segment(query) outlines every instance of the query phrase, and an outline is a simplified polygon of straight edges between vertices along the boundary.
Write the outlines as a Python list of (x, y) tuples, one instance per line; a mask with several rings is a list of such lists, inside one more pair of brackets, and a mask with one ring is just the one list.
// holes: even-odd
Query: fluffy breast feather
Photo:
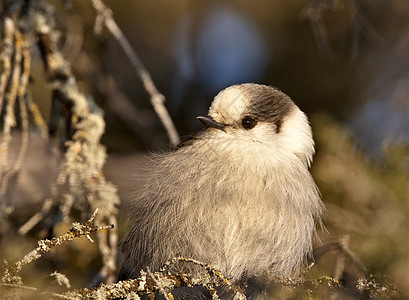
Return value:
[(276, 161), (273, 168), (267, 158), (269, 150), (259, 145), (255, 146), (258, 152), (254, 153), (251, 144), (243, 148), (240, 141), (211, 138), (204, 134), (201, 139), (196, 140), (190, 145), (168, 154), (154, 156), (154, 169), (143, 179), (144, 187), (135, 197), (130, 222), (130, 229), (123, 242), (124, 256), (123, 270), (130, 277), (138, 277), (140, 269), (150, 266), (155, 271), (167, 260), (177, 256), (192, 258), (218, 266), (229, 277), (234, 280), (246, 279), (257, 274), (262, 275), (268, 268), (275, 274), (286, 276), (295, 274), (301, 266), (311, 249), (311, 242), (322, 207), (318, 191), (312, 178), (305, 165), (290, 152)]

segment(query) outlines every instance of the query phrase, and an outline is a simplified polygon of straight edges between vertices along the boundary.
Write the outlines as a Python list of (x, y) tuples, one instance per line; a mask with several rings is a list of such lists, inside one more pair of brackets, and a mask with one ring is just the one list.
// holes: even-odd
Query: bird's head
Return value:
[(306, 167), (310, 166), (314, 152), (314, 144), (310, 125), (306, 116), (286, 94), (272, 87), (256, 84), (248, 83), (229, 87), (219, 93), (215, 98), (209, 110), (209, 116), (205, 117), (201, 116), (197, 118), (207, 126), (208, 130), (219, 139), (231, 143), (237, 143), (237, 147), (248, 147), (254, 150), (261, 149), (266, 149), (273, 155), (279, 158), (294, 155), (299, 158)]

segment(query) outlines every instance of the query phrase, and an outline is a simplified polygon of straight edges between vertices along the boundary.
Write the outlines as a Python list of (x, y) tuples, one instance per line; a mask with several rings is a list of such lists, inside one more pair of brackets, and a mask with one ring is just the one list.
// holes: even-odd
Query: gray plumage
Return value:
[(174, 152), (153, 155), (153, 167), (142, 180), (144, 188), (134, 196), (130, 212), (128, 231), (122, 243), (124, 258), (119, 277), (123, 279), (140, 277), (139, 271), (147, 266), (156, 271), (166, 261), (177, 256), (192, 258), (218, 267), (230, 279), (237, 282), (260, 278), (269, 270), (272, 274), (288, 276), (297, 274), (311, 252), (316, 223), (320, 221), (320, 217), (323, 207), (318, 190), (308, 170), (314, 153), (314, 144), (310, 127), (306, 117), (287, 95), (271, 87), (254, 84), (243, 84), (229, 87), (218, 94), (210, 107), (209, 118), (200, 118), (208, 127)]

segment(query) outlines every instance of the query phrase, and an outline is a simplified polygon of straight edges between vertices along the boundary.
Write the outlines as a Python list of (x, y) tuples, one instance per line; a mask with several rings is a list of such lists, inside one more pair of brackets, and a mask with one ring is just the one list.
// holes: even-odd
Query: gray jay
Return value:
[(219, 93), (212, 103), (207, 117), (198, 117), (207, 127), (173, 152), (153, 155), (153, 166), (142, 180), (143, 188), (134, 197), (130, 211), (128, 230), (122, 242), (124, 259), (118, 279), (136, 278), (140, 276), (140, 270), (149, 266), (151, 270), (157, 271), (166, 261), (178, 256), (195, 259), (218, 267), (230, 279), (236, 283), (244, 282), (270, 274), (286, 276), (296, 275), (305, 264), (312, 249), (312, 242), (323, 207), (319, 192), (309, 171), (314, 151), (314, 143), (310, 126), (306, 116), (286, 94), (272, 87), (256, 84), (242, 84), (229, 87)]

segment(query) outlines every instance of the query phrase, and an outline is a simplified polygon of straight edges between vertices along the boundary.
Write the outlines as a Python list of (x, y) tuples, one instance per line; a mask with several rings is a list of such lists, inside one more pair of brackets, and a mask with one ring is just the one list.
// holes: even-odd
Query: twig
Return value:
[(160, 292), (164, 297), (166, 300), (170, 300), (170, 296), (171, 296), (173, 300), (173, 297), (171, 293), (168, 294), (164, 289), (163, 285), (161, 283), (155, 276), (151, 271), (149, 267), (146, 268), (148, 274), (154, 282), (158, 288)]
[(20, 31), (16, 30), (14, 34), (15, 49), (13, 65), (13, 68), (10, 80), (9, 87), (5, 95), (5, 112), (3, 128), (3, 138), (0, 145), (0, 178), (1, 182), (0, 191), (0, 195), (5, 194), (7, 186), (8, 180), (8, 166), (8, 150), (11, 139), (11, 128), (16, 126), (16, 121), (14, 111), (15, 103), (18, 93), (21, 70), (22, 48), (22, 37)]
[(328, 286), (337, 289), (343, 288), (341, 282), (333, 278), (327, 276), (323, 276), (316, 279), (308, 279), (301, 277), (292, 277), (274, 276), (271, 281), (272, 283), (280, 285), (281, 287), (285, 286), (294, 287), (301, 287), (299, 286), (309, 287)]
[(150, 149), (153, 143), (152, 135), (149, 129), (153, 127), (156, 114), (150, 110), (145, 109), (144, 111), (138, 109), (133, 105), (124, 92), (122, 92), (114, 78), (110, 74), (102, 75), (97, 76), (97, 87), (102, 94), (104, 94), (107, 100), (107, 108), (116, 115), (121, 118), (138, 138), (142, 140)]
[[(30, 44), (27, 34), (21, 35), (21, 39), (20, 43), (22, 43), (21, 58), (22, 64), (21, 74), (18, 85), (16, 97), (17, 97), (19, 104), (20, 115), (22, 132), (22, 140), (20, 150), (16, 160), (13, 167), (9, 167), (4, 174), (2, 179), (2, 183), (0, 193), (3, 194), (6, 192), (8, 182), (21, 168), (25, 155), (27, 151), (29, 139), (29, 124), (28, 119), (27, 104), (25, 100), (29, 78), (31, 62), (30, 51), (29, 52)], [(14, 110), (13, 113), (14, 116)]]
[[(220, 282), (214, 282), (211, 284), (202, 280), (196, 280), (191, 279), (191, 281), (195, 281), (195, 285), (199, 285), (199, 282), (210, 291), (209, 292), (213, 295), (215, 299), (219, 299), (213, 286), (222, 284), (226, 285), (235, 294), (234, 299), (246, 299), (243, 293), (239, 287), (231, 283), (229, 279), (218, 269), (212, 265), (206, 264), (197, 260), (183, 257), (176, 257), (171, 260), (166, 262), (165, 263), (160, 270), (161, 273), (165, 272), (170, 266), (176, 263), (180, 262), (185, 263), (189, 263), (200, 266), (202, 268), (208, 273), (211, 279), (216, 279)], [(188, 283), (188, 278), (182, 277), (182, 279)]]
[[(310, 0), (305, 12), (306, 17), (310, 22), (315, 39), (318, 47), (323, 56), (329, 59), (333, 58), (333, 50), (330, 43), (327, 30), (322, 17), (323, 13), (327, 11), (337, 11), (340, 7), (339, 1), (319, 0)], [(359, 35), (362, 34), (371, 43), (377, 46), (385, 44), (384, 40), (380, 34), (376, 31), (358, 7), (356, 0), (348, 0), (348, 3), (352, 11), (353, 18), (352, 23), (351, 59), (355, 61), (358, 57)]]
[[(101, 234), (97, 233), (98, 241), (98, 249), (102, 255), (103, 265), (99, 272), (93, 279), (89, 286), (95, 286), (100, 283), (104, 278), (107, 283), (115, 282), (116, 276), (116, 269), (117, 249), (118, 239), (117, 234)], [(116, 217), (110, 215), (109, 219), (109, 223), (112, 224), (116, 229)]]
[(67, 222), (69, 219), (69, 215), (72, 209), (73, 203), (74, 205), (75, 198), (72, 194), (66, 193), (61, 197), (64, 199), (60, 202), (59, 209), (62, 215), (62, 219)]
[[(48, 82), (52, 88), (52, 102), (54, 109), (53, 116), (59, 124), (62, 119), (65, 123), (65, 128), (53, 127), (50, 121), (50, 131), (59, 130), (64, 142), (65, 154), (59, 166), (56, 182), (51, 185), (51, 196), (47, 208), (34, 216), (30, 221), (31, 226), (24, 225), (20, 232), (26, 232), (50, 213), (49, 205), (57, 205), (66, 218), (76, 201), (82, 201), (81, 206), (93, 209), (101, 206), (101, 212), (98, 216), (98, 222), (102, 223), (116, 218), (118, 211), (117, 207), (119, 200), (116, 187), (105, 180), (102, 169), (105, 162), (106, 150), (100, 143), (100, 138), (104, 132), (105, 124), (101, 111), (91, 98), (83, 94), (79, 89), (68, 62), (58, 49), (57, 42), (59, 34), (50, 21), (52, 17), (39, 10), (35, 15), (35, 33), (41, 57), (43, 61)], [(107, 237), (116, 241), (117, 230), (113, 228), (111, 231), (97, 234), (103, 264), (102, 273), (107, 275), (103, 279), (109, 282), (114, 282), (116, 266), (117, 243), (109, 243)], [(70, 202), (66, 205), (56, 198), (64, 199), (70, 194)]]
[(94, 222), (98, 209), (96, 209), (88, 221), (82, 224), (75, 222), (70, 230), (64, 235), (51, 239), (52, 240), (47, 239), (38, 241), (38, 246), (26, 255), (20, 260), (15, 263), (14, 272), (19, 272), (23, 266), (30, 263), (34, 260), (39, 259), (43, 254), (48, 252), (54, 247), (60, 245), (66, 241), (70, 241), (76, 238), (81, 236), (85, 236), (90, 242), (94, 242), (93, 241), (90, 234), (103, 229), (109, 229), (114, 228), (114, 225), (108, 225), (98, 226), (94, 224)]
[(11, 59), (13, 52), (13, 43), (14, 45), (13, 39), (15, 31), (15, 24), (13, 20), (8, 17), (4, 17), (3, 25), (3, 36), (4, 36), (2, 40), (3, 48), (0, 54), (0, 62), (2, 69), (0, 76), (0, 115), (4, 104), (4, 97), (8, 80), (11, 72)]
[(28, 90), (27, 94), (27, 98), (28, 108), (30, 112), (33, 119), (34, 124), (38, 127), (41, 133), (41, 137), (45, 140), (49, 139), (48, 138), (48, 127), (46, 122), (44, 119), (38, 106), (33, 100), (31, 96), (31, 92), (30, 94)]
[[(40, 292), (37, 287), (32, 287), (23, 285), (7, 283), (0, 283), (0, 287), (4, 287), (12, 289), (23, 290), (34, 292), (39, 292), (34, 294), (45, 297), (46, 296), (50, 296), (46, 298), (54, 298), (72, 300), (78, 300), (78, 297), (74, 296), (72, 296), (50, 292)], [(33, 294), (31, 294), (27, 296), (33, 296)], [(13, 299), (17, 299), (14, 296)]]
[(349, 5), (353, 8), (354, 16), (352, 28), (352, 35), (351, 58), (354, 62), (358, 59), (359, 53), (359, 39), (361, 33), (372, 45), (377, 46), (382, 46), (386, 43), (383, 38), (374, 28), (359, 8), (355, 0), (349, 0)]
[(306, 11), (307, 17), (309, 19), (317, 45), (320, 51), (324, 57), (329, 59), (333, 57), (333, 50), (330, 43), (328, 38), (328, 34), (322, 18), (322, 10), (327, 6), (319, 0), (312, 0), (309, 5)]
[[(181, 257), (177, 257), (165, 263), (159, 272), (152, 273), (148, 267), (146, 272), (141, 269), (141, 276), (136, 279), (131, 279), (108, 285), (102, 284), (95, 288), (91, 289), (83, 289), (75, 291), (87, 299), (102, 298), (106, 299), (119, 298), (131, 295), (138, 300), (139, 295), (151, 295), (159, 292), (163, 294), (166, 299), (173, 299), (172, 293), (166, 293), (166, 290), (171, 291), (176, 288), (190, 286), (188, 287), (201, 286), (205, 287), (210, 291), (216, 292), (212, 286), (218, 286), (222, 284), (229, 284), (231, 290), (235, 292), (234, 299), (246, 299), (245, 295), (238, 289), (233, 288), (229, 281), (215, 268), (209, 265), (193, 259), (189, 259)], [(196, 276), (190, 277), (185, 274), (176, 273), (176, 274), (167, 271), (166, 269), (171, 265), (178, 262), (183, 262), (197, 265), (203, 268), (211, 276)], [(217, 294), (213, 294), (214, 299), (218, 299)]]
[(98, 14), (96, 20), (96, 28), (100, 28), (101, 20), (115, 38), (122, 48), (134, 67), (142, 82), (146, 90), (149, 94), (151, 98), (151, 102), (155, 111), (158, 115), (168, 134), (172, 146), (176, 146), (181, 141), (171, 118), (165, 106), (164, 107), (165, 98), (157, 89), (149, 73), (139, 58), (115, 21), (112, 16), (112, 11), (106, 7), (102, 0), (92, 0), (93, 5)]
[(315, 264), (313, 261), (312, 263), (311, 263), (301, 272), (300, 277), (305, 277), (306, 274), (312, 269)]
[[(344, 272), (345, 264), (345, 251), (340, 251), (342, 252), (338, 255), (337, 255), (335, 268), (334, 273), (334, 275), (333, 275), (336, 280), (340, 280)], [(342, 247), (342, 249), (346, 249), (348, 247), (349, 250), (349, 236), (347, 235), (343, 235), (339, 240)]]
[(340, 239), (330, 241), (326, 243), (321, 246), (314, 249), (314, 257), (318, 258), (322, 256), (328, 252), (335, 250), (340, 252), (347, 257), (352, 260), (352, 261), (363, 273), (367, 275), (368, 273), (367, 269), (354, 252), (350, 249), (348, 240), (343, 240), (343, 237), (339, 238)]
[(108, 245), (110, 250), (105, 257), (105, 264), (107, 267), (110, 273), (106, 278), (107, 278), (107, 282), (115, 282), (117, 274), (116, 273), (116, 265), (118, 246), (118, 235), (116, 230), (117, 226), (117, 216), (112, 214), (108, 217), (110, 225), (111, 224), (113, 224), (114, 228), (115, 228), (113, 234), (111, 231), (108, 237)]
[(53, 200), (50, 198), (46, 198), (43, 203), (41, 209), (35, 214), (18, 229), (18, 233), (23, 236), (25, 235), (35, 226), (48, 214), (51, 209), (53, 204)]

